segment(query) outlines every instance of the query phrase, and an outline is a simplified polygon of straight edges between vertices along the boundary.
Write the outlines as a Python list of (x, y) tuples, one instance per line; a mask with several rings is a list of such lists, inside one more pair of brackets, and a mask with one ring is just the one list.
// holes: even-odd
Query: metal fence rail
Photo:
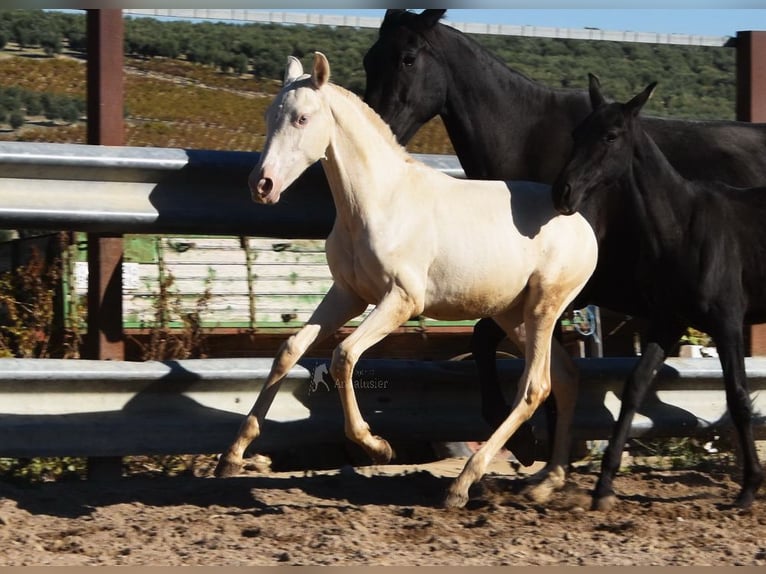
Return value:
[[(0, 142), (0, 228), (36, 228), (67, 229), (100, 233), (190, 233), (216, 235), (245, 235), (293, 238), (324, 238), (329, 234), (334, 217), (334, 209), (324, 174), (318, 165), (313, 167), (290, 188), (285, 200), (274, 206), (263, 206), (251, 201), (246, 178), (259, 159), (259, 153), (175, 149), (12, 142)], [(462, 170), (455, 156), (415, 155), (429, 165), (451, 175), (462, 176)]]
[[(192, 150), (0, 142), (0, 228), (34, 227), (112, 233), (186, 233), (308, 238), (326, 237), (335, 214), (322, 170), (313, 169), (288, 192), (288, 199), (275, 206), (255, 205), (246, 188), (247, 175), (257, 161), (257, 153), (196, 151)], [(96, 457), (138, 454), (218, 452), (228, 444), (268, 371), (270, 359), (222, 359), (137, 363), (40, 359), (1, 359), (0, 364), (0, 456), (82, 455)], [(355, 374), (361, 408), (377, 433), (393, 438), (430, 441), (483, 440), (490, 431), (481, 419), (475, 369), (472, 362), (362, 361)], [(685, 435), (716, 430), (727, 422), (719, 362), (713, 359), (670, 359), (660, 372), (659, 392), (633, 424), (633, 434)], [(305, 360), (290, 373), (272, 409), (265, 433), (254, 448), (271, 451), (292, 444), (342, 440), (342, 417), (336, 393), (321, 379), (314, 380), (317, 362)], [(574, 433), (581, 438), (607, 438), (619, 405), (617, 397), (633, 359), (581, 360), (582, 384)], [(764, 437), (766, 359), (747, 358), (749, 381), (754, 395), (758, 434)], [(456, 158), (449, 156), (419, 156), (428, 164), (453, 176), (463, 176)], [(516, 380), (521, 371), (521, 362), (505, 360), (499, 367), (504, 381)], [(536, 432), (545, 434), (544, 413), (535, 414)]]
[[(530, 37), (587, 40), (602, 40), (607, 41), (709, 46), (724, 46), (731, 38), (727, 36), (701, 35), (686, 34), (605, 30), (594, 28), (567, 28), (526, 25), (452, 22), (449, 18), (444, 23), (466, 33), (473, 34), (488, 34)], [(308, 13), (292, 13), (276, 11), (233, 9), (127, 9), (123, 12), (128, 15), (160, 18), (199, 19), (210, 19), (227, 21), (276, 23), (310, 25), (344, 26), (362, 28), (379, 28), (383, 18), (357, 16)]]
[[(221, 451), (233, 437), (245, 413), (249, 410), (270, 369), (270, 359), (212, 359), (135, 363), (41, 359), (8, 359), (0, 361), (0, 456), (119, 456), (133, 454), (213, 453)], [(485, 440), (491, 431), (481, 418), (475, 366), (472, 362), (391, 360), (361, 360), (353, 377), (361, 410), (375, 432), (393, 440), (436, 441)], [(633, 423), (631, 436), (689, 436), (723, 432), (729, 425), (718, 360), (670, 358), (658, 374), (656, 392)], [(327, 360), (306, 359), (290, 371), (271, 409), (262, 435), (252, 446), (256, 452), (272, 452), (291, 446), (344, 441), (342, 412), (336, 390), (321, 377)], [(618, 397), (627, 372), (636, 358), (579, 359), (582, 380), (573, 435), (583, 439), (607, 439), (619, 408)], [(747, 358), (747, 367), (754, 403), (756, 435), (766, 439), (766, 359)], [(499, 361), (499, 372), (507, 397), (512, 395), (524, 362), (509, 359)], [(543, 411), (533, 417), (535, 432), (542, 438), (547, 433)]]

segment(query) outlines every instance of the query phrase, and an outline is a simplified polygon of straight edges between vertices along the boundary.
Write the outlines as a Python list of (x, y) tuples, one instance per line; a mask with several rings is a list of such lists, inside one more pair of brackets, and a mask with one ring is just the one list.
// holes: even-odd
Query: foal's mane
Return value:
[(333, 87), (333, 93), (341, 97), (350, 104), (356, 107), (388, 144), (402, 156), (406, 161), (415, 161), (402, 145), (397, 141), (396, 137), (388, 124), (365, 102), (355, 94), (349, 90), (337, 84), (331, 83), (327, 85)]

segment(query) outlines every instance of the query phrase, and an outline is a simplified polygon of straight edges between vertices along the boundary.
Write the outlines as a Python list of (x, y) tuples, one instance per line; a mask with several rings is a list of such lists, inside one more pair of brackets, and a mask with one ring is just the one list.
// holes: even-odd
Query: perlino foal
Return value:
[[(590, 277), (597, 259), (597, 243), (591, 227), (581, 216), (558, 216), (552, 204), (549, 186), (455, 179), (414, 160), (397, 142), (389, 127), (358, 97), (329, 81), (330, 67), (324, 54), (315, 53), (312, 74), (304, 74), (299, 60), (289, 57), (284, 86), (266, 112), (267, 138), (260, 160), (249, 180), (254, 201), (275, 204), (285, 189), (312, 164), (321, 159), (338, 215), (326, 243), (327, 260), (335, 282), (306, 324), (280, 347), (266, 382), (232, 445), (219, 461), (215, 475), (226, 476), (239, 472), (246, 447), (256, 438), (281, 380), (313, 343), (329, 335), (371, 305), (376, 306), (349, 337), (334, 350), (330, 370), (340, 393), (347, 437), (362, 446), (375, 462), (388, 463), (393, 452), (385, 440), (372, 434), (357, 405), (352, 380), (354, 366), (361, 354), (411, 317), (422, 315), (448, 321), (492, 316), (507, 332), (524, 322), (527, 334), (525, 367), (511, 413), (469, 461), (448, 492), (445, 505), (453, 508), (467, 503), (469, 486), (480, 479), (493, 456), (548, 395), (551, 388), (551, 336), (558, 317)], [(547, 472), (553, 476), (563, 476), (569, 450), (568, 427), (573, 414), (576, 389), (561, 389), (560, 452), (555, 453)]]

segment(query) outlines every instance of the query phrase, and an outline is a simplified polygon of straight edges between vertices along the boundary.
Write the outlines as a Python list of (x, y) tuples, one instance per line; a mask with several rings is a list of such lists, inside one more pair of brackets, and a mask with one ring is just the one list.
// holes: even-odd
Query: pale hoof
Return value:
[(374, 451), (369, 454), (375, 464), (388, 464), (393, 458), (395, 453), (389, 443), (384, 439), (378, 436), (373, 437), (379, 442)]
[(527, 486), (523, 491), (523, 496), (527, 499), (537, 504), (544, 504), (548, 503), (557, 489), (555, 484), (551, 480), (546, 480), (540, 483)]
[(616, 505), (618, 501), (617, 496), (613, 494), (609, 494), (601, 497), (594, 497), (592, 503), (591, 509), (597, 511), (606, 512), (612, 510)]
[(564, 488), (566, 481), (566, 476), (563, 470), (559, 468), (550, 469), (544, 469), (529, 478), (528, 484), (523, 490), (522, 495), (529, 500), (538, 504), (544, 504), (549, 502), (555, 492)]
[(226, 478), (238, 475), (241, 471), (243, 465), (242, 461), (233, 461), (226, 458), (222, 457), (218, 462), (214, 471), (214, 475), (219, 478)]
[(450, 490), (445, 498), (443, 502), (443, 507), (446, 509), (451, 509), (464, 508), (468, 501), (468, 496), (462, 493), (457, 492)]

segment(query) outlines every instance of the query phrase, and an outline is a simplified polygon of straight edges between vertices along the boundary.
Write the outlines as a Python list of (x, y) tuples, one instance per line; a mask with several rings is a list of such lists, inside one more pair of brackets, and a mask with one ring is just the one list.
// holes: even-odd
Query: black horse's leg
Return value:
[(476, 363), (480, 383), (482, 416), (494, 429), (508, 416), (510, 409), (501, 391), (497, 372), (496, 353), (499, 344), (507, 335), (493, 319), (483, 318), (474, 327), (470, 343), (470, 349)]
[(620, 411), (602, 459), (600, 474), (593, 495), (593, 508), (599, 510), (607, 510), (613, 506), (616, 501), (613, 485), (614, 478), (620, 466), (623, 448), (628, 438), (632, 421), (644, 398), (653, 380), (657, 370), (664, 361), (671, 346), (675, 344), (683, 333), (684, 327), (677, 324), (669, 325), (665, 324), (658, 326), (654, 323), (647, 340), (649, 341), (641, 357), (626, 380), (622, 395)]
[(742, 488), (734, 504), (742, 508), (748, 508), (752, 503), (758, 490), (764, 479), (764, 472), (758, 460), (754, 440), (752, 424), (752, 406), (747, 384), (744, 357), (744, 343), (741, 321), (727, 321), (720, 335), (714, 336), (723, 372), (728, 410), (737, 432), (743, 460), (743, 473)]
[[(506, 419), (511, 410), (501, 391), (497, 372), (496, 353), (499, 344), (507, 335), (494, 320), (487, 318), (478, 321), (474, 328), (470, 345), (470, 349), (476, 362), (481, 392), (482, 416), (491, 426), (493, 430)], [(525, 467), (536, 461), (536, 440), (530, 422), (524, 422), (508, 441), (505, 446)], [(554, 435), (555, 415), (555, 404), (551, 395), (545, 402), (551, 440)]]

